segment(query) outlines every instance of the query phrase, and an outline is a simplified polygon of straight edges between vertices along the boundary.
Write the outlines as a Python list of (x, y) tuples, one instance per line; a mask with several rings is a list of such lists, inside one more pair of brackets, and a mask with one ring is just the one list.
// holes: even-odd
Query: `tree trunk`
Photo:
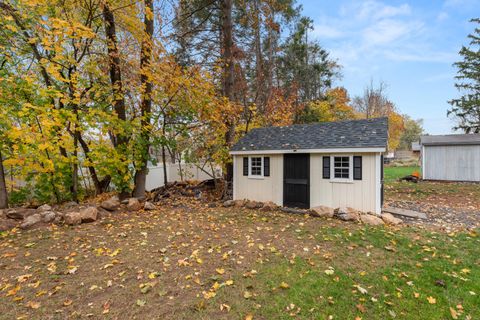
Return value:
[(0, 209), (4, 209), (8, 207), (8, 197), (6, 184), (5, 177), (5, 173), (3, 165), (3, 160), (1, 150), (0, 151)]
[[(221, 16), (222, 52), (222, 56), (224, 65), (223, 76), (223, 95), (228, 98), (231, 103), (235, 102), (233, 89), (234, 83), (234, 68), (232, 22), (232, 0), (223, 0), (221, 6), (222, 13)], [(227, 118), (226, 123), (227, 131), (225, 135), (225, 147), (230, 148), (233, 143), (235, 134), (235, 124), (232, 119)], [(231, 161), (229, 161), (225, 164), (226, 170), (225, 178), (229, 182), (233, 180), (233, 165)]]
[(142, 118), (141, 123), (140, 151), (141, 155), (141, 162), (140, 166), (136, 171), (134, 181), (135, 184), (133, 194), (134, 197), (142, 198), (145, 197), (146, 178), (148, 171), (149, 150), (151, 129), (150, 128), (152, 102), (151, 97), (153, 86), (145, 71), (149, 66), (151, 62), (153, 42), (154, 21), (153, 12), (153, 0), (145, 0), (145, 15), (144, 19), (145, 31), (144, 38), (142, 42), (140, 61), (141, 77), (141, 86), (146, 88), (142, 96), (141, 109)]
[[(112, 88), (113, 97), (114, 97), (112, 104), (117, 117), (122, 121), (126, 121), (126, 114), (125, 101), (122, 83), (122, 79), (120, 67), (120, 58), (117, 41), (115, 19), (113, 13), (109, 7), (108, 3), (104, 3), (103, 10), (103, 14), (107, 44), (109, 60), (109, 71)], [(113, 145), (120, 155), (123, 155), (122, 161), (126, 162), (127, 160), (125, 156), (127, 149), (128, 137), (123, 134), (113, 135)], [(122, 187), (119, 191), (119, 199), (126, 199), (129, 195), (128, 188)], [(127, 173), (120, 169), (119, 174), (125, 174)]]
[(168, 182), (167, 169), (166, 156), (165, 151), (165, 147), (166, 146), (162, 145), (162, 161), (163, 165), (164, 181), (164, 187), (167, 188), (168, 188)]

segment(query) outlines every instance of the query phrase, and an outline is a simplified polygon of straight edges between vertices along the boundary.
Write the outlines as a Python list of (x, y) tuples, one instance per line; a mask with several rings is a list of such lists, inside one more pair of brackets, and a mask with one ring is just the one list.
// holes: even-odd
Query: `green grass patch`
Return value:
[(410, 175), (415, 171), (421, 173), (421, 168), (417, 166), (407, 166), (405, 167), (385, 167), (384, 170), (384, 179), (386, 183), (390, 182), (395, 181), (405, 176)]
[(230, 302), (240, 317), (250, 313), (256, 318), (267, 319), (325, 319), (331, 316), (335, 319), (354, 319), (358, 317), (365, 319), (452, 319), (452, 312), (460, 319), (475, 319), (480, 317), (480, 240), (476, 234), (447, 235), (408, 229), (392, 232), (382, 228), (367, 228), (354, 231), (334, 228), (325, 228), (315, 235), (319, 243), (327, 241), (329, 250), (307, 258), (279, 258), (258, 266), (258, 275), (253, 279), (236, 279), (240, 291), (247, 290), (253, 293), (253, 298), (245, 299), (238, 293), (235, 300)]

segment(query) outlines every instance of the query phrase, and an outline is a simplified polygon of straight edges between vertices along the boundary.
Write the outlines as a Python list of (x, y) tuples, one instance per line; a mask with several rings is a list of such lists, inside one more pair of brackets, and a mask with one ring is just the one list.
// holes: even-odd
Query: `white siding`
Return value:
[(469, 181), (480, 181), (480, 145), (461, 145), (457, 146), (423, 146), (423, 175), (424, 179), (435, 180)]
[[(197, 180), (201, 181), (204, 180), (211, 179), (214, 174), (216, 178), (220, 177), (222, 173), (220, 168), (214, 168), (213, 174), (210, 167), (205, 166), (204, 170), (208, 172), (208, 174), (193, 164), (182, 163), (182, 175), (180, 175), (180, 168), (178, 163), (174, 164), (167, 163), (166, 167), (167, 169), (167, 181), (172, 182), (184, 180)], [(148, 167), (148, 173), (146, 179), (146, 190), (149, 191), (156, 188), (160, 187), (164, 185), (164, 174), (163, 165), (156, 166)]]
[[(350, 182), (334, 182), (329, 179), (322, 179), (322, 156), (330, 156), (330, 154), (310, 154), (310, 207), (323, 205), (335, 208), (342, 206), (351, 207), (364, 212), (373, 212), (380, 213), (380, 194), (378, 189), (380, 188), (380, 164), (378, 160), (380, 154), (372, 153), (349, 153), (345, 155), (362, 155), (362, 180), (354, 180)], [(234, 199), (248, 199), (258, 201), (272, 201), (278, 205), (283, 205), (283, 154), (278, 155), (268, 155), (270, 158), (270, 177), (265, 177), (262, 179), (253, 179), (243, 175), (243, 155), (234, 155)], [(264, 156), (260, 154), (257, 156)]]
[[(234, 158), (234, 200), (239, 200), (246, 199), (264, 202), (271, 201), (278, 205), (283, 205), (283, 155), (268, 155), (270, 158), (270, 176), (261, 178), (250, 178), (247, 176), (243, 176), (243, 156), (235, 155)], [(260, 154), (257, 156), (264, 156)]]
[(379, 174), (380, 172), (379, 167), (376, 171), (376, 154), (369, 153), (367, 154), (353, 154), (362, 156), (362, 180), (354, 180), (350, 182), (334, 182), (329, 179), (322, 179), (322, 157), (329, 154), (311, 154), (310, 167), (310, 197), (311, 207), (322, 205), (335, 208), (340, 207), (350, 207), (365, 212), (378, 212), (377, 205), (379, 194), (377, 191), (377, 183), (376, 179), (380, 179)]

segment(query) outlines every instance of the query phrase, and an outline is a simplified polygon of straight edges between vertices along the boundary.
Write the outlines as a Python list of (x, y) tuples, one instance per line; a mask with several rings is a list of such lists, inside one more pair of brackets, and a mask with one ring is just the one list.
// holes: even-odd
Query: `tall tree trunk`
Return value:
[(138, 169), (136, 170), (134, 179), (135, 185), (133, 193), (134, 197), (142, 198), (145, 197), (146, 178), (148, 171), (149, 152), (151, 128), (151, 112), (152, 104), (151, 97), (153, 85), (147, 74), (146, 70), (149, 66), (151, 62), (153, 43), (154, 20), (153, 13), (153, 0), (145, 0), (145, 16), (144, 18), (145, 32), (142, 43), (140, 60), (141, 78), (141, 86), (145, 88), (145, 90), (142, 96), (141, 109), (142, 118), (141, 123), (140, 151), (141, 155), (141, 163)]
[(3, 166), (3, 160), (1, 150), (0, 151), (0, 209), (4, 209), (8, 207), (8, 197), (6, 184), (4, 167)]
[[(228, 98), (231, 103), (235, 102), (233, 89), (234, 85), (234, 68), (233, 45), (232, 16), (232, 0), (223, 0), (221, 4), (221, 23), (222, 45), (222, 56), (224, 65), (223, 72), (223, 95)], [(235, 134), (235, 124), (232, 119), (227, 119), (226, 122), (227, 131), (225, 135), (225, 143), (227, 148), (230, 148), (233, 143)], [(233, 180), (233, 163), (229, 160), (226, 164), (226, 180), (230, 182)]]
[[(116, 28), (114, 15), (110, 8), (108, 3), (104, 3), (103, 10), (103, 15), (105, 27), (109, 60), (109, 71), (112, 88), (113, 97), (114, 97), (112, 104), (118, 119), (122, 121), (126, 121), (126, 112), (125, 101), (122, 83), (122, 79), (120, 67), (120, 58), (118, 48), (118, 43), (116, 33)], [(127, 150), (128, 137), (124, 134), (113, 135), (113, 145), (120, 155), (126, 155)], [(128, 197), (129, 193), (127, 187), (123, 187), (119, 192), (119, 198), (124, 199)], [(126, 174), (123, 170), (119, 170), (119, 174)], [(127, 162), (125, 157), (121, 160)]]

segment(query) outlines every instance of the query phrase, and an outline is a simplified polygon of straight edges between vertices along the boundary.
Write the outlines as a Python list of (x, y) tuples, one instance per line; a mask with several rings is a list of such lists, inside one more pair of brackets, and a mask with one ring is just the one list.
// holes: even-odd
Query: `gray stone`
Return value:
[(222, 206), (225, 207), (230, 207), (235, 206), (235, 201), (233, 200), (227, 200), (223, 202)]
[(314, 216), (329, 218), (332, 218), (334, 215), (335, 209), (327, 206), (318, 206), (316, 207), (311, 208), (312, 214)]
[(148, 201), (147, 200), (144, 204), (144, 210), (155, 210), (156, 208), (156, 206), (152, 203)]
[(273, 211), (277, 209), (278, 207), (279, 206), (274, 203), (275, 202), (269, 201), (264, 203), (262, 209), (261, 207), (261, 211)]
[(36, 214), (36, 210), (35, 209), (23, 208), (12, 208), (14, 209), (9, 209), (6, 214), (7, 218), (18, 220), (22, 220), (34, 214)]
[(47, 204), (44, 204), (42, 205), (36, 209), (40, 212), (42, 212), (51, 211), (52, 209), (52, 207), (51, 206)]
[(359, 221), (360, 217), (359, 218), (359, 213), (355, 209), (348, 207), (341, 207), (337, 209), (336, 208), (334, 216), (343, 221)]
[(403, 222), (401, 219), (394, 217), (392, 214), (385, 212), (383, 213), (382, 213), (381, 217), (386, 224), (393, 225), (397, 225), (402, 223)]
[(117, 197), (113, 197), (109, 199), (104, 201), (100, 204), (100, 207), (109, 211), (114, 211), (118, 209), (120, 205), (120, 202)]
[(52, 211), (44, 211), (46, 212), (42, 212), (41, 216), (44, 223), (51, 223), (56, 217), (56, 213)]
[(17, 223), (16, 221), (9, 219), (0, 219), (0, 232), (6, 231), (11, 229), (15, 227)]
[(362, 214), (361, 216), (360, 214), (360, 219), (362, 222), (362, 223), (374, 226), (383, 225), (384, 223), (384, 222), (380, 217), (368, 214)]
[(263, 207), (263, 203), (255, 201), (248, 201), (245, 206), (246, 208), (251, 209), (259, 209)]
[(23, 222), (20, 226), (21, 229), (26, 229), (40, 222), (41, 222), (42, 219), (40, 214), (34, 214), (25, 218)]
[(64, 219), (66, 224), (69, 225), (77, 225), (81, 223), (82, 222), (82, 218), (80, 212), (72, 212), (65, 214)]
[(94, 207), (89, 207), (80, 211), (81, 221), (83, 223), (87, 223), (96, 221), (98, 217), (98, 209)]
[(142, 207), (141, 203), (140, 202), (137, 198), (129, 198), (128, 201), (127, 205), (127, 209), (130, 211), (137, 211), (141, 209)]

